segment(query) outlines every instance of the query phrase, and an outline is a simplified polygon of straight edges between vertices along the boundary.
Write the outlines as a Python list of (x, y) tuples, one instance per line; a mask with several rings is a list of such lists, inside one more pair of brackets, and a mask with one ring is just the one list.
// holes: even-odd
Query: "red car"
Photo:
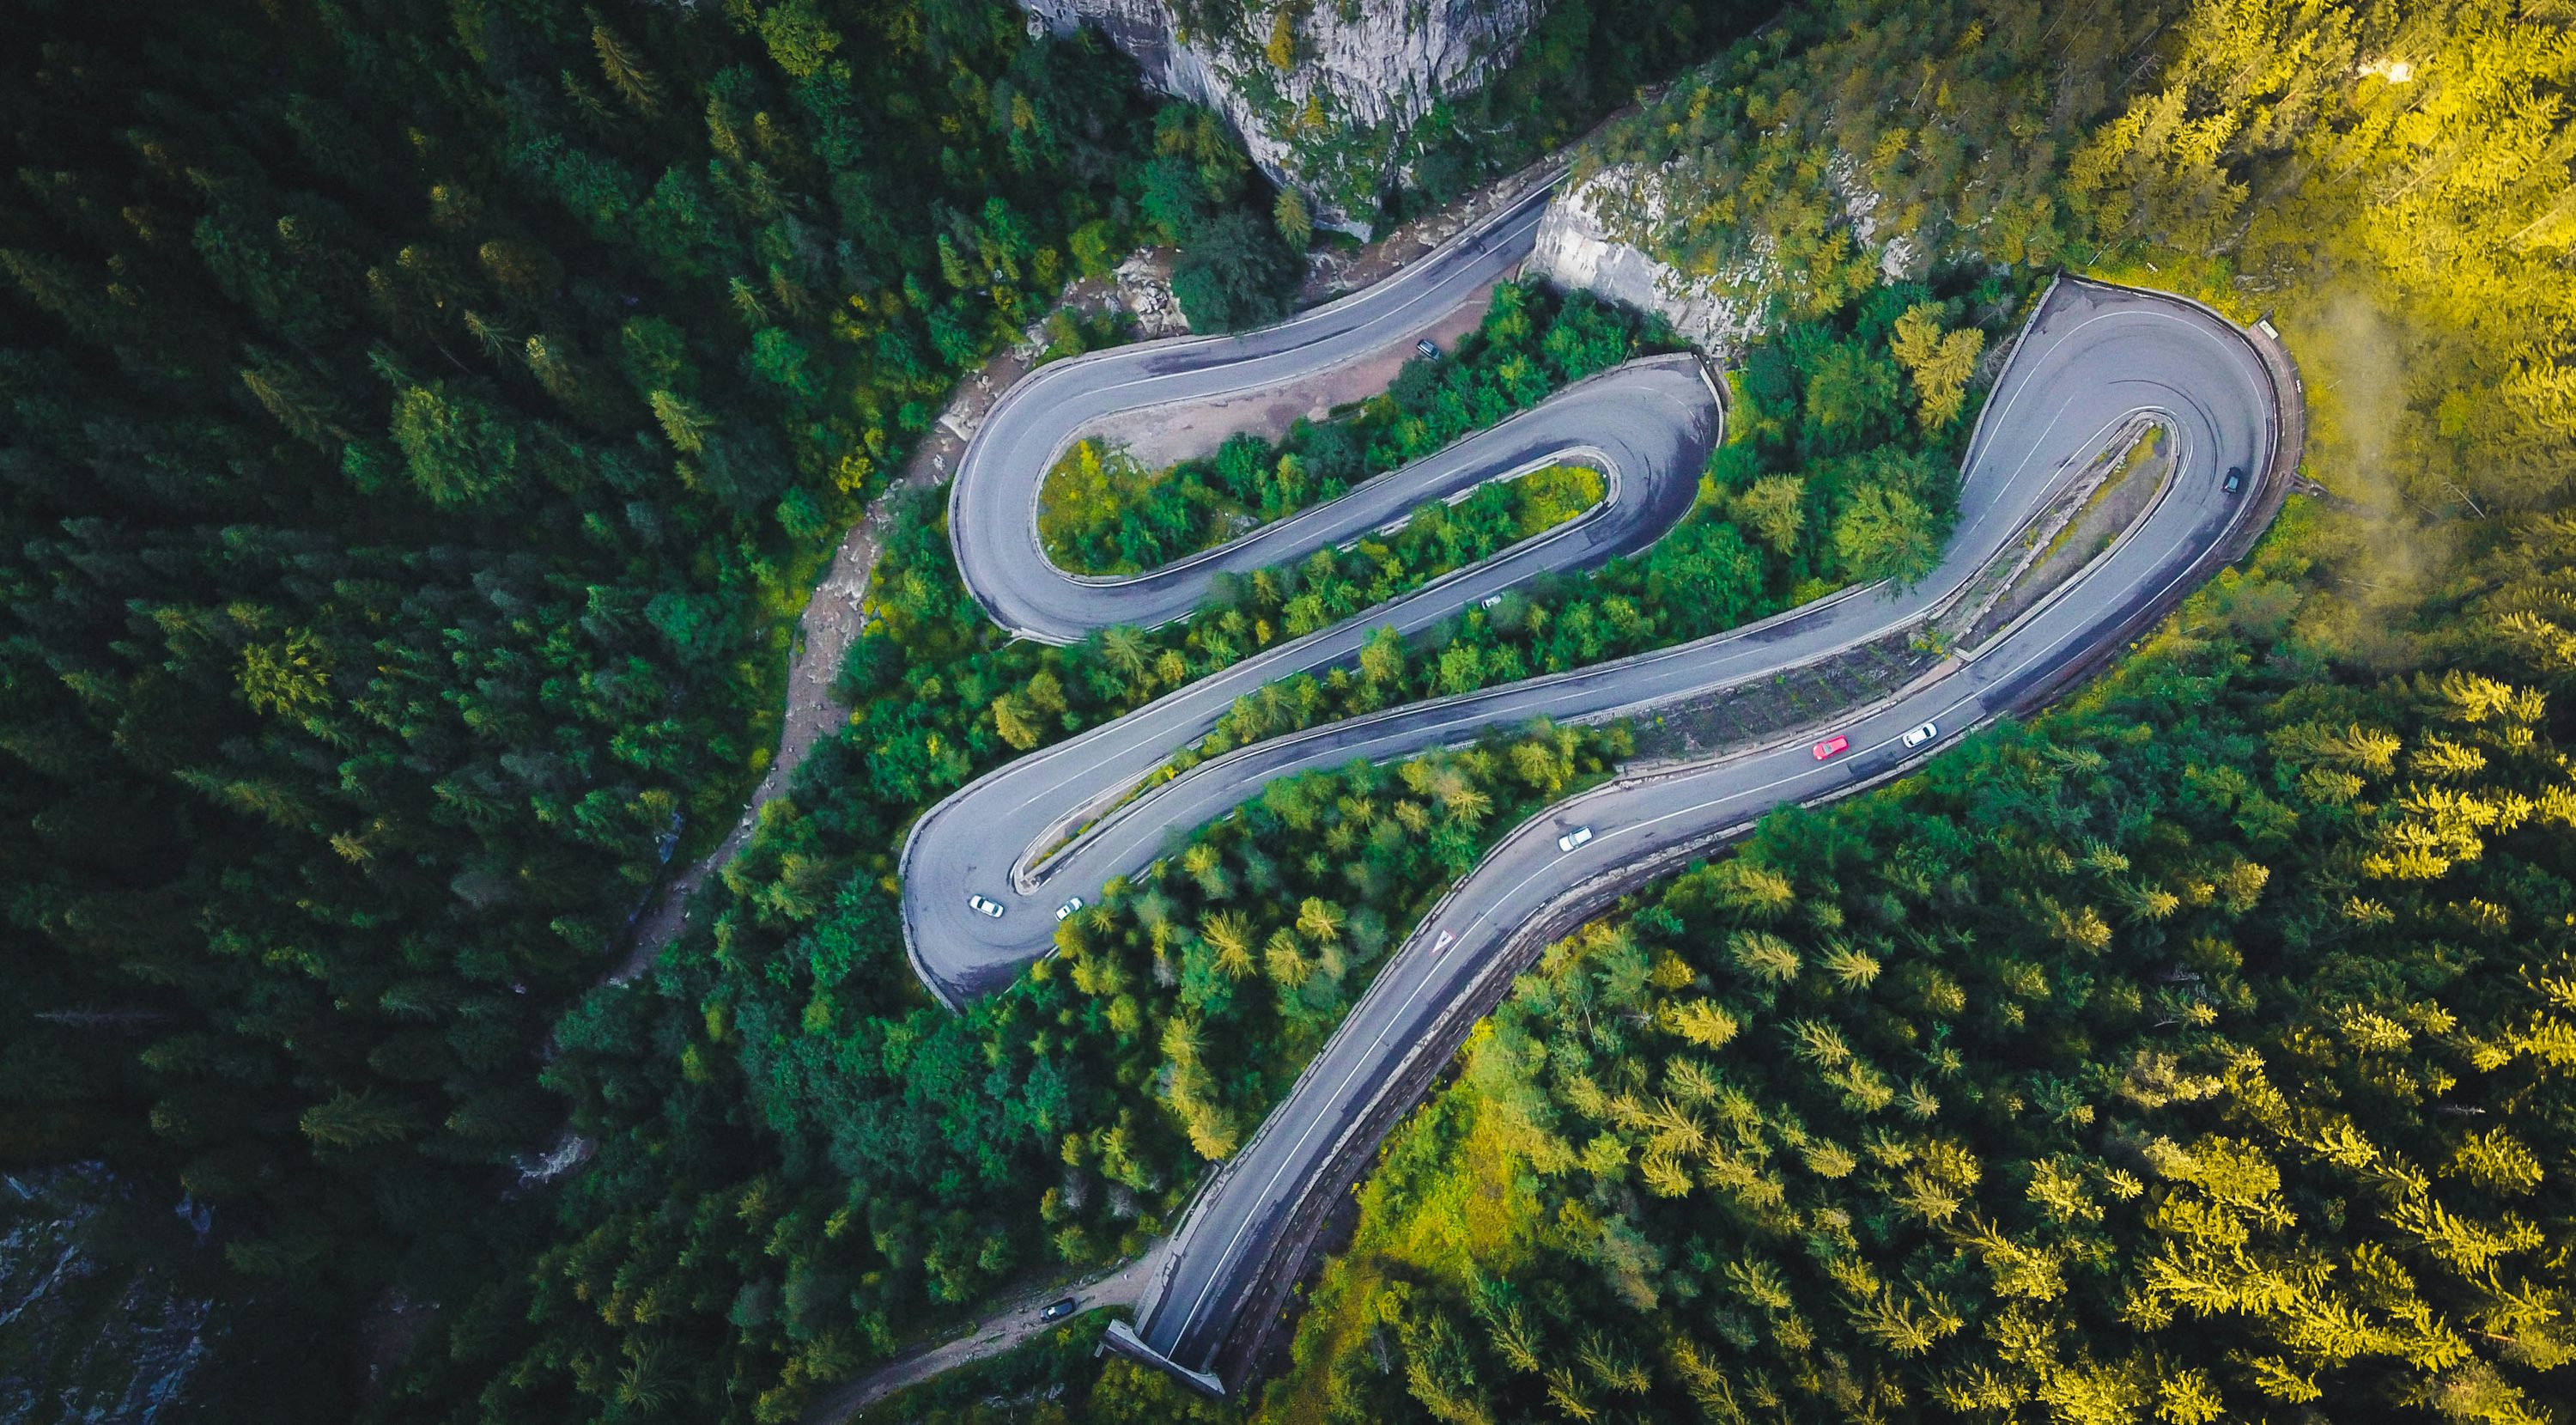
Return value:
[(1849, 744), (1847, 736), (1835, 735), (1814, 745), (1813, 752), (1815, 759), (1819, 761), (1827, 760), (1846, 750)]

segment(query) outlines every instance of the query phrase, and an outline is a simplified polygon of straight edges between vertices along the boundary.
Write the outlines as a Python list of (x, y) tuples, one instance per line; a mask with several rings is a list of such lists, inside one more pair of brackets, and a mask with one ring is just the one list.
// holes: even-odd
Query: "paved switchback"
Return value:
[(1512, 272), (1530, 253), (1553, 185), (1536, 182), (1530, 190), (1383, 282), (1263, 329), (1238, 335), (1173, 339), (1111, 349), (1057, 362), (1033, 372), (996, 403), (961, 456), (950, 496), (950, 538), (969, 591), (999, 624), (1025, 636), (1065, 645), (1113, 623), (1148, 628), (1188, 615), (1218, 572), (1244, 572), (1288, 562), (1325, 545), (1344, 543), (1401, 516), (1419, 501), (1454, 492), (1420, 462), (1365, 483), (1345, 497), (1144, 575), (1103, 577), (1068, 574), (1047, 559), (1036, 529), (1038, 501), (1045, 474), (1079, 435), (1149, 408), (1207, 401), (1292, 384), (1392, 346), (1409, 346), (1424, 326), (1482, 286)]
[[(1964, 461), (1958, 525), (1940, 566), (1916, 588), (1851, 590), (1733, 633), (1609, 664), (1337, 723), (1219, 757), (1129, 803), (1047, 858), (1064, 831), (1118, 796), (1257, 684), (1346, 658), (1380, 622), (1410, 633), (1542, 568), (1575, 568), (1649, 543), (1681, 513), (1718, 427), (1715, 399), (1688, 359), (1659, 359), (1607, 374), (1397, 475), (1414, 485), (1392, 508), (1563, 452), (1602, 462), (1616, 486), (1606, 510), (1373, 613), (1267, 652), (1089, 733), (1000, 768), (925, 814), (904, 849), (906, 943), (926, 983), (951, 1004), (998, 987), (1050, 947), (1055, 905), (1148, 864), (1169, 836), (1250, 798), (1270, 778), (1350, 760), (1401, 756), (1534, 716), (1590, 718), (1704, 694), (1827, 657), (1917, 622), (1964, 587), (2132, 415), (2154, 413), (2173, 433), (2177, 469), (2165, 492), (2122, 542), (1969, 662), (1849, 727), (1850, 751), (1819, 763), (1803, 744), (1710, 761), (1601, 789), (1550, 809), (1506, 838), (1397, 952), (1276, 1111), (1193, 1207), (1138, 1315), (1143, 1343), (1184, 1368), (1208, 1371), (1296, 1205), (1411, 1049), (1477, 981), (1510, 932), (1578, 887), (1706, 839), (1783, 802), (1821, 800), (1937, 750), (2041, 682), (2098, 654), (2138, 611), (2173, 598), (2206, 554), (2235, 533), (2273, 459), (2278, 412), (2271, 380), (2243, 335), (2203, 309), (2153, 294), (2069, 281), (2054, 289), (2007, 364)], [(952, 534), (967, 583), (1007, 624), (1064, 639), (1112, 622), (1151, 623), (1185, 610), (1216, 569), (1279, 563), (1384, 522), (1333, 505), (1252, 537), (1265, 547), (1134, 581), (1083, 581), (1053, 570), (1035, 550), (1033, 489), (1045, 466), (977, 462), (971, 449), (952, 497)], [(1048, 456), (1076, 431), (1116, 416), (1122, 395), (1186, 376), (1231, 391), (1225, 343), (1187, 343), (1169, 352), (1143, 347), (1128, 383), (1095, 372), (1077, 410), (1030, 404), (997, 409), (976, 443)], [(1897, 739), (1925, 720), (1943, 729), (1933, 746), (1909, 754)], [(1578, 824), (1594, 828), (1591, 844), (1561, 855), (1555, 837)], [(969, 911), (969, 892), (1005, 905), (999, 921)], [(2220, 489), (2230, 467), (2248, 472), (2242, 495)], [(1173, 355), (1216, 365), (1197, 374), (1165, 364)], [(1420, 281), (1457, 270), (1426, 258)]]
[[(1277, 679), (1353, 658), (1364, 639), (1381, 624), (1411, 635), (1537, 572), (1590, 566), (1649, 546), (1687, 511), (1718, 426), (1717, 404), (1693, 358), (1676, 357), (1636, 363), (1578, 385), (1528, 412), (1381, 480), (1406, 479), (1416, 494), (1393, 505), (1396, 514), (1423, 498), (1571, 454), (1602, 468), (1611, 486), (1604, 502), (1586, 515), (1370, 613), (1249, 658), (1084, 734), (996, 769), (926, 812), (907, 838), (902, 865), (907, 945), (917, 972), (949, 1004), (997, 988), (1052, 947), (1055, 908), (1074, 894), (1094, 901), (1109, 878), (1136, 871), (1160, 851), (1168, 828), (1193, 826), (1243, 799), (1243, 762), (1234, 776), (1187, 775), (1124, 808), (1040, 865), (1033, 860), (1076, 822), (1140, 782), (1180, 748), (1210, 730), (1235, 699)], [(1296, 746), (1337, 763), (1364, 752), (1354, 743), (1328, 754), (1302, 738)], [(987, 896), (1007, 909), (999, 920), (970, 909), (969, 894)]]

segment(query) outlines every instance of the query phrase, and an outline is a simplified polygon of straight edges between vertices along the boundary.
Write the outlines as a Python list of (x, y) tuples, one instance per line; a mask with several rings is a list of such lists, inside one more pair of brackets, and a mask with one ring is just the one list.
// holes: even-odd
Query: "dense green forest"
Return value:
[[(827, 549), (929, 428), (959, 378), (1141, 242), (1177, 245), (1176, 295), (1203, 328), (1283, 312), (1306, 231), (1211, 114), (1152, 99), (1096, 40), (1031, 38), (1017, 10), (974, 0), (576, 7), (556, 0), (225, 0), (186, 9), (30, 0), (0, 17), (10, 203), (0, 205), (1, 850), (15, 940), (0, 1039), (0, 1164), (98, 1159), (189, 1194), (222, 1269), (189, 1275), (236, 1324), (208, 1415), (346, 1416), (355, 1324), (400, 1365), (365, 1407), (384, 1420), (776, 1419), (1006, 1282), (1133, 1252), (1271, 1102), (1426, 902), (1512, 821), (1624, 756), (1619, 733), (1505, 729), (1474, 750), (1284, 782), (1067, 924), (1063, 955), (962, 1017), (934, 1010), (903, 969), (891, 874), (903, 824), (975, 773), (1498, 548), (1512, 511), (1427, 508), (1397, 535), (1227, 585), (1187, 624), (1051, 649), (1005, 640), (959, 587), (932, 499), (896, 519), (841, 690), (857, 712), (809, 761), (643, 982), (593, 989), (669, 859), (713, 845), (769, 754), (793, 619)], [(1295, 1419), (2286, 1418), (2305, 1408), (2504, 1422), (2562, 1418), (2569, 1208), (2567, 728), (2571, 379), (2570, 18), (2548, 2), (1835, 0), (1796, 7), (1620, 124), (1585, 159), (1612, 230), (1770, 317), (1734, 372), (1733, 419), (1689, 522), (1646, 557), (1557, 581), (1236, 707), (1225, 743), (1709, 633), (1856, 579), (1914, 576), (1935, 548), (1989, 352), (2047, 267), (2069, 265), (2276, 316), (2308, 374), (2311, 473), (2328, 487), (2107, 686), (1850, 808), (1775, 819), (1744, 852), (1649, 891), (1534, 970), (1386, 1158), (1266, 1410)], [(1426, 124), (1398, 211), (1581, 126), (1719, 30), (1706, 6), (1556, 4), (1494, 86)], [(951, 1391), (941, 1418), (1235, 1419), (1156, 1375), (1060, 1361), (1066, 1394), (1026, 1411)], [(1462, 362), (1411, 380), (1422, 437), (1479, 393)], [(594, 1155), (542, 1189), (517, 1171), (569, 1121)], [(1239, 503), (1295, 502), (1267, 451)]]
[[(11, 202), (0, 207), (9, 337), (0, 353), (0, 504), (11, 627), (0, 643), (5, 861), (16, 942), (0, 1072), (8, 1161), (94, 1155), (173, 1176), (213, 1214), (242, 1288), (335, 1326), (398, 1277), (424, 1297), (490, 1259), (480, 1229), (509, 1163), (556, 1131), (565, 1103), (536, 1083), (537, 1052), (566, 996), (602, 972), (671, 844), (707, 845), (766, 756), (794, 612), (826, 546), (937, 411), (958, 374), (1037, 317), (1063, 281), (1234, 203), (1268, 206), (1221, 127), (1144, 97), (1125, 62), (1089, 39), (1033, 41), (1000, 4), (819, 9), (801, 1), (694, 11), (524, 3), (13, 7), (0, 27)], [(338, 1372), (272, 1383), (328, 1397)]]
[[(0, 1074), (11, 1162), (91, 1155), (174, 1180), (212, 1213), (241, 1312), (294, 1318), (237, 1351), (351, 1357), (345, 1330), (396, 1284), (429, 1326), (390, 1413), (792, 1410), (806, 1388), (886, 1349), (885, 1314), (962, 1301), (1014, 1263), (1101, 1255), (1135, 1239), (1130, 1180), (1173, 1193), (1195, 1156), (1175, 1110), (1129, 1093), (1100, 1138), (1086, 1245), (1051, 1223), (1016, 1118), (973, 1127), (921, 1182), (812, 1209), (838, 1106), (900, 1124), (911, 1111), (813, 1063), (762, 1106), (742, 1083), (789, 1073), (769, 1020), (751, 946), (683, 949), (704, 978), (559, 1009), (606, 967), (668, 857), (708, 845), (767, 756), (792, 617), (827, 545), (926, 428), (959, 374), (1042, 317), (1054, 290), (1146, 241), (1180, 245), (1175, 291), (1202, 326), (1275, 316), (1297, 270), (1261, 181), (1213, 117), (1142, 95), (1125, 63), (1086, 37), (1035, 41), (1002, 5), (591, 10), (529, 3), (217, 6), (185, 18), (121, 7), (22, 6), (9, 17), (8, 155), (23, 198), (0, 212), (8, 297), (6, 710), (12, 917), (23, 935)], [(719, 943), (824, 921), (823, 978), (890, 945), (878, 858), (893, 827), (976, 768), (1245, 655), (1319, 614), (1299, 571), (1249, 582), (1183, 635), (1062, 652), (1003, 646), (963, 597), (927, 520), (885, 560), (878, 616), (843, 682), (862, 714), (799, 783), (699, 921)], [(838, 1242), (861, 1223), (859, 1276), (899, 1264), (864, 1311), (830, 1250), (773, 1275), (726, 1256), (713, 1336), (664, 1338), (657, 1313), (562, 1269), (738, 1240)], [(1334, 887), (1349, 939), (1320, 947), (1297, 1013), (1330, 1018), (1329, 986), (1374, 951), (1458, 853), (1410, 841), (1382, 883)], [(1489, 534), (1435, 515), (1334, 581), (1352, 609), (1487, 552)], [(902, 1036), (923, 1001), (880, 959), (846, 1021), (801, 993), (789, 1022)], [(962, 1170), (1014, 1214), (1004, 1246), (956, 1259), (957, 1221), (923, 1216)], [(352, 1372), (240, 1370), (238, 1406), (320, 1415)], [(564, 1186), (531, 1195), (509, 1186), (568, 1111), (602, 1147)], [(1083, 1053), (1095, 1108), (1133, 1056), (1165, 1053), (1123, 1021)], [(1531, 786), (1476, 760), (1437, 779), (1438, 795), (1521, 805)], [(1197, 1101), (1255, 1117), (1268, 1086), (1236, 1077)], [(722, 1197), (730, 1237), (668, 1214)], [(1600, 767), (1578, 739), (1549, 786)]]

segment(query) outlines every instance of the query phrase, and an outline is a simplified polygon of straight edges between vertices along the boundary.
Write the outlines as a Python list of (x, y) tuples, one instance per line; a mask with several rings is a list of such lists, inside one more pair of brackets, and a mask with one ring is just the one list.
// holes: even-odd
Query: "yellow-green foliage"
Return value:
[(1600, 472), (1586, 466), (1559, 465), (1525, 475), (1513, 482), (1516, 531), (1524, 538), (1565, 522), (1600, 502), (1606, 493), (1606, 481)]
[[(2189, 10), (2162, 73), (2073, 156), (2072, 197), (2114, 236), (2141, 240), (2127, 274), (2155, 284), (2187, 283), (2246, 318), (2270, 307), (2309, 370), (2308, 397), (2324, 406), (2318, 475), (2355, 496), (2387, 501), (2390, 476), (2425, 506), (2453, 504), (2463, 489), (2484, 500), (2526, 505), (2564, 497), (2566, 444), (2576, 432), (2576, 396), (2562, 354), (2576, 323), (2576, 291), (2564, 267), (2576, 239), (2565, 100), (2576, 66), (2563, 18), (2503, 0), (2445, 0), (2379, 8), (2271, 0), (2235, 6), (2208, 2)], [(2301, 176), (2254, 199), (2245, 172), (2258, 159)]]
[[(1346, 1376), (1364, 1360), (1363, 1342), (1402, 1317), (1415, 1280), (1465, 1282), (1480, 1272), (1507, 1271), (1519, 1265), (1542, 1232), (1534, 1181), (1511, 1122), (1495, 1101), (1461, 1083), (1422, 1107), (1400, 1130), (1388, 1155), (1360, 1192), (1360, 1221), (1349, 1248), (1331, 1264), (1325, 1289), (1311, 1300), (1292, 1347), (1299, 1366), (1262, 1402), (1264, 1419), (1307, 1420), (1343, 1415), (1358, 1404)], [(1490, 1035), (1480, 1031), (1467, 1046), (1471, 1063), (1492, 1049)]]
[[(1475, 1038), (1462, 1080), (1390, 1145), (1352, 1253), (1315, 1294), (1326, 1305), (1266, 1415), (1332, 1421), (1537, 1417), (1639, 1396), (1671, 1414), (1769, 1398), (1820, 1418), (1944, 1418), (2018, 1400), (2058, 1402), (2064, 1419), (2264, 1419), (2313, 1401), (2389, 1419), (2436, 1399), (2453, 1419), (2548, 1422), (2576, 1360), (2564, 1077), (2576, 1058), (2576, 961), (2567, 945), (2576, 793), (2548, 706), (2567, 678), (2576, 521), (2531, 521), (2457, 581), (2458, 607), (2407, 678), (2345, 677), (2301, 629), (2304, 514), (2090, 698), (2037, 724), (1996, 730), (1867, 801), (1771, 821), (1728, 861), (1687, 873), (1549, 953)], [(1540, 1227), (1479, 1256), (1452, 1184), (1509, 1172), (1536, 1195), (1514, 1218)]]
[(1927, 432), (1945, 427), (1958, 417), (1964, 405), (1968, 383), (1984, 346), (1984, 332), (1973, 327), (1944, 331), (1940, 305), (1927, 303), (1909, 308), (1896, 323), (1890, 340), (1892, 354), (1908, 374), (1918, 394), (1918, 421)]
[(1048, 471), (1039, 490), (1038, 525), (1041, 541), (1051, 557), (1063, 563), (1071, 557), (1069, 540), (1075, 530), (1112, 523), (1171, 472), (1147, 469), (1121, 446), (1087, 437), (1076, 442)]

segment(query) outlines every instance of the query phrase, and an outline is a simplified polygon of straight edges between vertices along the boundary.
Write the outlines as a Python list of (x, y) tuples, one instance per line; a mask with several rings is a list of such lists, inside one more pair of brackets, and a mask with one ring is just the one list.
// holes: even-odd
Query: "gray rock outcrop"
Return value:
[[(1416, 127), (1436, 102), (1469, 92), (1506, 63), (1542, 10), (1542, 0), (1345, 0), (1239, 8), (1234, 33), (1190, 33), (1169, 0), (1020, 0), (1033, 25), (1064, 32), (1087, 22), (1138, 63), (1149, 85), (1223, 113), (1239, 132), (1253, 160), (1276, 182), (1306, 195), (1318, 223), (1366, 236), (1377, 196), (1414, 159)], [(1274, 52), (1290, 56), (1285, 68), (1274, 62)]]
[(1567, 288), (1582, 288), (1625, 305), (1660, 315), (1681, 335), (1704, 351), (1720, 352), (1740, 345), (1757, 331), (1761, 312), (1755, 303), (1723, 296), (1721, 283), (1692, 278), (1634, 246), (1613, 237), (1601, 216), (1601, 199), (1613, 193), (1653, 205), (1653, 178), (1620, 166), (1560, 191), (1543, 217), (1527, 271)]

